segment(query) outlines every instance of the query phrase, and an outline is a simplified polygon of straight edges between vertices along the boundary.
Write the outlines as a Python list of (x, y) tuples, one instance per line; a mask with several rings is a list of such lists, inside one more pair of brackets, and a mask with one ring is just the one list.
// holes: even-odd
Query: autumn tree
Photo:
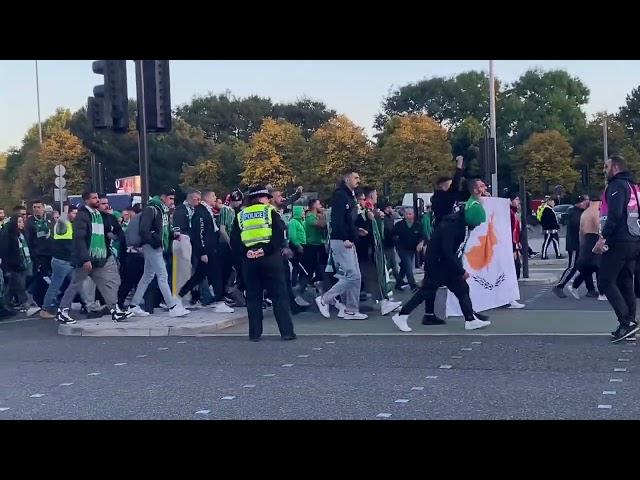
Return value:
[(534, 133), (518, 150), (517, 170), (525, 177), (528, 189), (537, 194), (545, 194), (552, 190), (556, 185), (562, 185), (569, 192), (573, 192), (581, 175), (572, 164), (572, 148), (568, 141), (560, 132), (552, 130), (540, 133)]
[(264, 184), (269, 183), (276, 187), (284, 189), (288, 186), (298, 181), (296, 171), (300, 170), (305, 157), (305, 142), (299, 128), (286, 121), (268, 118), (264, 121), (260, 130), (251, 137), (244, 159), (244, 170), (241, 174), (244, 184), (249, 185), (260, 183)]
[(415, 187), (419, 191), (431, 191), (435, 181), (439, 176), (450, 173), (452, 166), (451, 146), (447, 138), (447, 131), (436, 121), (430, 117), (422, 115), (409, 115), (394, 118), (388, 123), (380, 142), (380, 150), (379, 154), (384, 168), (382, 179), (389, 182), (394, 199), (399, 197), (402, 193), (412, 191)]
[(311, 138), (309, 148), (309, 159), (302, 174), (310, 188), (319, 191), (322, 195), (326, 195), (334, 188), (341, 174), (348, 170), (356, 171), (361, 175), (363, 184), (372, 183), (378, 178), (373, 153), (374, 153), (373, 144), (366, 136), (363, 128), (356, 125), (344, 115), (340, 115), (327, 121)]
[(180, 180), (180, 186), (184, 189), (190, 188), (203, 189), (212, 189), (221, 196), (230, 192), (241, 184), (242, 180), (243, 159), (247, 149), (247, 144), (240, 140), (228, 140), (227, 142), (215, 145), (212, 149), (210, 156), (200, 159), (193, 165), (183, 164)]

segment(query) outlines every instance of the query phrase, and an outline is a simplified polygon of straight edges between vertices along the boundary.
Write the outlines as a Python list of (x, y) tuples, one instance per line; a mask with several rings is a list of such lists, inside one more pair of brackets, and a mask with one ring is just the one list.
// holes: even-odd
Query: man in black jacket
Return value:
[(175, 197), (175, 191), (170, 188), (165, 190), (160, 197), (155, 196), (150, 199), (147, 206), (141, 214), (140, 223), (140, 235), (142, 242), (142, 251), (145, 262), (143, 275), (132, 299), (129, 311), (138, 316), (146, 316), (150, 314), (140, 307), (147, 289), (156, 276), (158, 285), (162, 294), (165, 304), (169, 309), (169, 316), (176, 317), (187, 315), (189, 311), (184, 308), (181, 302), (173, 297), (168, 281), (168, 273), (164, 255), (169, 253), (172, 236), (169, 220), (169, 210), (174, 205)]
[(638, 202), (640, 194), (633, 178), (627, 170), (625, 158), (614, 154), (605, 162), (604, 169), (608, 179), (604, 200), (600, 210), (601, 220), (601, 237), (597, 242), (593, 250), (597, 254), (603, 254), (598, 277), (598, 288), (607, 298), (615, 312), (619, 323), (618, 329), (612, 333), (614, 343), (635, 335), (639, 328), (636, 318), (636, 301), (633, 283), (633, 274), (640, 250), (640, 221), (638, 217), (639, 207)]
[[(573, 207), (569, 209), (567, 221), (566, 248), (568, 255), (568, 266), (561, 276), (558, 284), (553, 288), (553, 292), (560, 298), (565, 298), (566, 296), (563, 291), (564, 287), (571, 281), (578, 269), (578, 259), (580, 247), (579, 244), (580, 218), (585, 210), (589, 206), (590, 200), (587, 195), (580, 195)], [(579, 299), (577, 292), (569, 284), (568, 289), (574, 298)], [(597, 297), (597, 293), (588, 292), (588, 296), (593, 296)]]
[(192, 220), (195, 210), (201, 203), (201, 192), (197, 190), (192, 190), (187, 193), (186, 200), (180, 205), (176, 207), (173, 216), (173, 226), (178, 229), (179, 235), (173, 242), (172, 249), (174, 257), (177, 259), (177, 290), (181, 289), (193, 275), (194, 268), (197, 263), (196, 258), (193, 254), (192, 243), (191, 239), (192, 233)]
[(431, 199), (432, 209), (434, 219), (433, 224), (434, 228), (444, 217), (452, 213), (455, 203), (458, 199), (461, 178), (463, 173), (463, 169), (464, 161), (462, 156), (456, 156), (457, 167), (453, 178), (449, 177), (441, 177), (436, 183), (436, 190)]
[(400, 270), (398, 278), (397, 276), (396, 288), (401, 288), (407, 284), (403, 281), (406, 279), (410, 287), (414, 293), (417, 288), (413, 273), (416, 252), (422, 249), (424, 239), (422, 225), (416, 222), (414, 208), (405, 208), (405, 218), (394, 225), (393, 236), (396, 242), (396, 247), (400, 260)]
[[(73, 252), (71, 258), (71, 262), (74, 267), (72, 281), (64, 294), (59, 306), (56, 318), (59, 322), (72, 324), (76, 322), (69, 314), (69, 309), (73, 300), (87, 277), (91, 277), (95, 283), (111, 313), (112, 321), (119, 322), (131, 317), (133, 313), (121, 311), (117, 304), (117, 296), (120, 280), (117, 263), (113, 256), (111, 246), (112, 236), (104, 234), (109, 227), (109, 215), (98, 210), (99, 204), (98, 194), (94, 192), (85, 192), (82, 197), (86, 205), (79, 209), (73, 224)], [(120, 227), (117, 222), (113, 228), (115, 236), (122, 233)]]
[[(383, 242), (385, 257), (389, 268), (391, 268), (394, 279), (398, 279), (399, 272), (396, 257), (395, 246), (395, 242), (393, 238), (393, 232), (395, 223), (393, 207), (388, 203), (383, 204), (381, 209), (385, 215), (383, 221), (384, 228), (383, 235)], [(396, 281), (396, 287), (398, 286)]]
[(181, 299), (206, 278), (208, 282), (207, 287), (212, 286), (215, 294), (213, 308), (215, 313), (233, 313), (234, 309), (224, 304), (224, 286), (222, 280), (221, 262), (219, 256), (219, 229), (214, 217), (213, 207), (216, 203), (216, 196), (214, 192), (204, 191), (202, 197), (202, 202), (195, 208), (191, 221), (191, 239), (193, 254), (196, 264), (195, 273), (181, 288), (178, 294)]
[(47, 219), (43, 202), (39, 200), (32, 201), (32, 215), (27, 219), (25, 227), (25, 235), (30, 251), (32, 257), (33, 265), (32, 269), (33, 275), (27, 286), (37, 304), (41, 305), (48, 286), (44, 279), (50, 277), (51, 273), (51, 222)]
[(564, 258), (559, 251), (559, 239), (558, 232), (560, 228), (553, 208), (555, 205), (555, 201), (552, 197), (546, 200), (540, 219), (541, 226), (543, 231), (544, 237), (541, 253), (541, 259), (544, 260), (548, 259), (547, 253), (549, 246), (552, 245), (555, 251), (557, 259)]
[(361, 284), (361, 276), (356, 252), (354, 247), (357, 237), (356, 218), (358, 214), (354, 192), (360, 182), (360, 178), (357, 172), (348, 172), (343, 178), (341, 183), (334, 193), (331, 201), (330, 236), (330, 252), (339, 280), (332, 288), (315, 299), (321, 313), (325, 318), (330, 318), (329, 305), (336, 305), (336, 297), (340, 296), (345, 300), (344, 318), (351, 320), (362, 320), (369, 317), (359, 312), (359, 300)]

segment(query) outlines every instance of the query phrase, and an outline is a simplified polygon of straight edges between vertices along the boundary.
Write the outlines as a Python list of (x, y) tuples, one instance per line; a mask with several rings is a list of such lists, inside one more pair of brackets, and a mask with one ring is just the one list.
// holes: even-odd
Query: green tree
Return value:
[(534, 133), (522, 146), (518, 147), (518, 155), (517, 168), (519, 173), (525, 177), (527, 184), (527, 188), (536, 194), (544, 194), (549, 192), (557, 185), (563, 185), (567, 192), (573, 192), (580, 177), (579, 172), (573, 167), (572, 148), (566, 138), (560, 132), (552, 130), (540, 133)]
[(180, 185), (183, 189), (190, 188), (212, 188), (221, 196), (227, 194), (242, 183), (243, 158), (248, 147), (245, 142), (230, 139), (226, 142), (214, 145), (210, 157), (199, 159), (194, 165), (184, 164), (180, 178)]
[(274, 104), (271, 115), (274, 118), (283, 119), (300, 128), (303, 136), (307, 141), (325, 123), (336, 116), (336, 112), (327, 108), (323, 102), (315, 101), (304, 97), (291, 104)]
[(626, 96), (625, 103), (620, 109), (618, 114), (618, 118), (621, 123), (635, 135), (640, 134), (640, 87), (636, 87)]
[(465, 170), (469, 176), (474, 176), (480, 175), (482, 167), (478, 161), (480, 146), (480, 140), (485, 136), (485, 129), (481, 123), (474, 117), (467, 117), (459, 126), (449, 132), (449, 136), (454, 156), (461, 155), (465, 158)]

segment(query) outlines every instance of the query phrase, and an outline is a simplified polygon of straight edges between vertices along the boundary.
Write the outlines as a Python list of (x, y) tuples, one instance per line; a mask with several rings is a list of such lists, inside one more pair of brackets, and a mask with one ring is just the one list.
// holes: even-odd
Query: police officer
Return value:
[(266, 186), (256, 186), (249, 188), (247, 206), (237, 214), (231, 234), (232, 249), (242, 252), (243, 264), (243, 274), (246, 286), (246, 298), (249, 323), (249, 337), (251, 341), (259, 341), (263, 330), (263, 312), (262, 307), (263, 293), (266, 288), (273, 303), (274, 313), (282, 339), (291, 340), (296, 338), (291, 319), (281, 249), (285, 226), (280, 216), (269, 202), (272, 196)]

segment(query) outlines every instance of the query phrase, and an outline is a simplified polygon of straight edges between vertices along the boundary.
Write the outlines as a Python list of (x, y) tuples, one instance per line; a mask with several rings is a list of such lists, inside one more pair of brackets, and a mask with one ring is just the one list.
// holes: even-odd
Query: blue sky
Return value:
[[(351, 61), (308, 60), (292, 61), (243, 60), (239, 61), (177, 60), (171, 62), (172, 103), (174, 107), (190, 100), (194, 95), (229, 91), (238, 96), (256, 94), (269, 97), (275, 102), (288, 102), (304, 96), (323, 101), (331, 108), (348, 116), (371, 135), (373, 121), (383, 99), (391, 88), (432, 76), (451, 76), (467, 70), (488, 70), (488, 61), (476, 60), (434, 60), (400, 61), (393, 60)], [(585, 110), (588, 115), (602, 110), (615, 111), (622, 105), (627, 94), (640, 84), (640, 61), (500, 60), (495, 62), (496, 75), (504, 82), (512, 82), (532, 66), (547, 69), (561, 68), (580, 78), (591, 90), (590, 101)], [(15, 61), (0, 60), (0, 151), (19, 145), (26, 130), (37, 121), (35, 70), (34, 60)], [(74, 110), (83, 105), (100, 78), (91, 71), (91, 60), (39, 60), (40, 92), (42, 119), (52, 114), (58, 106)], [(133, 63), (128, 61), (129, 83), (129, 97), (135, 97), (135, 80)]]

